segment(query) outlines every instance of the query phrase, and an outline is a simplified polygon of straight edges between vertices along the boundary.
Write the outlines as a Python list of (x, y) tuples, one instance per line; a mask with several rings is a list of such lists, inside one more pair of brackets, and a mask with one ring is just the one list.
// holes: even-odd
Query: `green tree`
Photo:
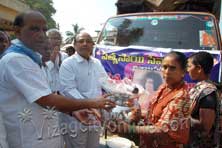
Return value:
[(51, 0), (24, 0), (25, 3), (30, 6), (31, 9), (40, 11), (45, 17), (46, 17), (47, 21), (48, 28), (54, 28), (56, 27), (56, 23), (54, 19), (53, 20), (52, 15), (56, 13), (56, 11), (54, 7), (53, 6), (53, 1)]
[(72, 43), (72, 42), (78, 33), (79, 33), (83, 30), (85, 29), (83, 27), (79, 27), (79, 25), (77, 24), (72, 24), (73, 29), (73, 33), (72, 31), (67, 31), (65, 32), (67, 37), (65, 40), (65, 43), (68, 44)]

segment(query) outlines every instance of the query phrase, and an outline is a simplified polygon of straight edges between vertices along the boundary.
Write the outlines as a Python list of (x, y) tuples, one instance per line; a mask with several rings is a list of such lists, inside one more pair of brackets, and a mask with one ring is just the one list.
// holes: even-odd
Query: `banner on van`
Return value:
[[(178, 49), (180, 50), (162, 48), (144, 47), (130, 46), (126, 48), (116, 47), (98, 46), (95, 50), (95, 57), (99, 59), (102, 63), (111, 78), (120, 82), (117, 80), (121, 80), (127, 78), (131, 79), (133, 83), (137, 85), (139, 89), (139, 93), (142, 89), (142, 95), (140, 95), (139, 102), (142, 110), (146, 109), (149, 105), (150, 99), (153, 95), (156, 90), (158, 89), (159, 85), (163, 83), (163, 79), (161, 75), (161, 70), (162, 58), (168, 53), (173, 50), (182, 52), (188, 57), (194, 53), (201, 50), (193, 50), (191, 49), (187, 50)], [(214, 81), (220, 81), (221, 76), (221, 56), (219, 51), (207, 51), (213, 55), (214, 59), (214, 66), (211, 73), (211, 79)], [(185, 80), (189, 85), (190, 89), (196, 83), (191, 80), (188, 74), (185, 75)]]
[[(147, 81), (153, 81), (154, 85), (153, 86), (155, 91), (163, 81), (161, 74), (161, 67), (162, 59), (168, 52), (173, 51), (177, 51), (182, 52), (188, 57), (194, 53), (201, 50), (183, 49), (173, 49), (165, 48), (143, 47), (132, 46), (126, 47), (117, 47), (97, 46), (95, 50), (95, 57), (99, 59), (102, 63), (111, 78), (116, 79), (122, 79), (126, 77), (130, 79), (139, 84), (145, 88), (147, 84)], [(214, 66), (211, 73), (211, 80), (218, 82), (220, 82), (221, 74), (221, 56), (220, 51), (213, 51), (203, 50), (209, 52), (213, 55), (214, 59)], [(189, 83), (194, 83), (187, 74), (185, 77), (185, 81)]]

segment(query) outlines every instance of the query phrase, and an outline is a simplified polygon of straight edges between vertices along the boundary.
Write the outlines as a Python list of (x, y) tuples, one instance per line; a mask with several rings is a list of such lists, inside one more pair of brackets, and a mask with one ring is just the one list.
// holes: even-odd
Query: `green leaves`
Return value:
[(66, 31), (65, 33), (67, 37), (65, 40), (65, 43), (68, 44), (72, 43), (72, 42), (76, 36), (78, 34), (83, 30), (85, 29), (82, 27), (78, 27), (80, 26), (76, 23), (77, 24), (72, 24), (73, 29), (73, 33), (72, 31)]
[(56, 28), (56, 23), (54, 19), (52, 18), (52, 14), (53, 16), (56, 12), (56, 10), (53, 6), (53, 1), (51, 0), (24, 0), (25, 3), (30, 6), (31, 9), (40, 11), (45, 17), (46, 17), (47, 21), (48, 28)]

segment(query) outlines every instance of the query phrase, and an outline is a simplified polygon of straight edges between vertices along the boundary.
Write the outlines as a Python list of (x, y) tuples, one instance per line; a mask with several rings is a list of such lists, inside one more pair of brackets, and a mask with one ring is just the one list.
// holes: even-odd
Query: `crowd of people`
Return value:
[[(62, 53), (58, 50), (61, 43), (61, 35), (55, 30), (47, 30), (46, 21), (45, 17), (40, 12), (34, 11), (29, 11), (20, 14), (16, 17), (14, 23), (16, 39), (11, 41), (11, 46), (3, 45), (0, 65), (1, 69), (0, 74), (1, 83), (0, 85), (1, 103), (0, 111), (2, 115), (2, 128), (6, 129), (3, 141), (7, 142), (10, 148), (41, 148), (46, 147), (48, 148), (63, 147), (64, 145), (63, 137), (71, 124), (67, 125), (62, 132), (60, 131), (59, 116), (61, 112), (70, 115), (76, 110), (93, 108), (108, 109), (116, 105), (113, 102), (106, 98), (107, 96), (103, 95), (97, 96), (90, 96), (94, 98), (89, 100), (89, 96), (83, 96), (81, 99), (68, 96), (59, 95), (58, 92), (57, 82), (53, 80), (53, 76), (58, 82), (58, 68), (61, 64), (62, 60)], [(43, 63), (42, 59), (44, 59), (45, 53), (49, 52), (46, 50), (51, 50), (50, 59), (49, 63)], [(91, 50), (84, 42), (80, 50)], [(45, 75), (44, 71), (48, 73), (50, 75)], [(4, 42), (8, 39), (4, 38)]]
[[(39, 11), (28, 11), (17, 15), (13, 23), (15, 30), (16, 39), (10, 40), (9, 36), (5, 31), (0, 31), (0, 92), (1, 96), (0, 103), (0, 147), (7, 148), (85, 148), (98, 148), (99, 144), (101, 125), (102, 120), (101, 113), (101, 109), (109, 110), (115, 107), (115, 102), (111, 101), (106, 94), (102, 94), (102, 87), (99, 81), (100, 77), (108, 77), (106, 72), (100, 61), (92, 56), (92, 52), (94, 43), (89, 33), (83, 32), (79, 33), (75, 38), (72, 45), (65, 46), (66, 53), (61, 51), (62, 37), (58, 29), (47, 29), (45, 17)], [(140, 115), (144, 121), (143, 125), (139, 124), (138, 115), (132, 115), (133, 124), (120, 120), (116, 121), (117, 125), (107, 127), (111, 131), (117, 133), (138, 134), (140, 138), (140, 148), (176, 148), (180, 147), (191, 148), (211, 148), (219, 146), (220, 110), (220, 99), (216, 85), (210, 81), (210, 73), (214, 63), (212, 55), (207, 52), (201, 52), (195, 53), (187, 58), (183, 53), (176, 51), (172, 51), (163, 58), (161, 74), (164, 81), (156, 91), (146, 111), (148, 113)], [(187, 83), (183, 80), (186, 73), (190, 74), (190, 78), (198, 82), (189, 91)]]

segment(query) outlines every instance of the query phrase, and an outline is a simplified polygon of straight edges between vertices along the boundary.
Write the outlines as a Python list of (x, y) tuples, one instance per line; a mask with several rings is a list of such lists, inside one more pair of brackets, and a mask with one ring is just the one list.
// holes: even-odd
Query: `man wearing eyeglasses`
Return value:
[[(69, 97), (81, 99), (84, 98), (88, 98), (95, 97), (101, 95), (102, 91), (101, 90), (101, 86), (99, 82), (99, 78), (103, 77), (107, 77), (107, 75), (104, 68), (98, 59), (93, 58), (91, 55), (93, 49), (94, 43), (91, 36), (87, 32), (82, 32), (76, 36), (74, 43), (75, 48), (77, 53), (74, 55), (64, 60), (60, 68), (60, 73), (59, 73), (61, 88), (60, 92), (64, 95)], [(99, 148), (99, 138), (101, 123), (100, 124), (101, 117), (100, 113), (96, 110), (87, 109), (75, 112), (73, 112), (73, 118), (65, 115), (61, 117), (63, 122), (65, 121), (74, 126), (69, 128), (68, 134), (64, 135), (64, 138), (67, 148), (71, 148), (75, 147), (82, 148)], [(75, 135), (73, 134), (75, 131)]]

